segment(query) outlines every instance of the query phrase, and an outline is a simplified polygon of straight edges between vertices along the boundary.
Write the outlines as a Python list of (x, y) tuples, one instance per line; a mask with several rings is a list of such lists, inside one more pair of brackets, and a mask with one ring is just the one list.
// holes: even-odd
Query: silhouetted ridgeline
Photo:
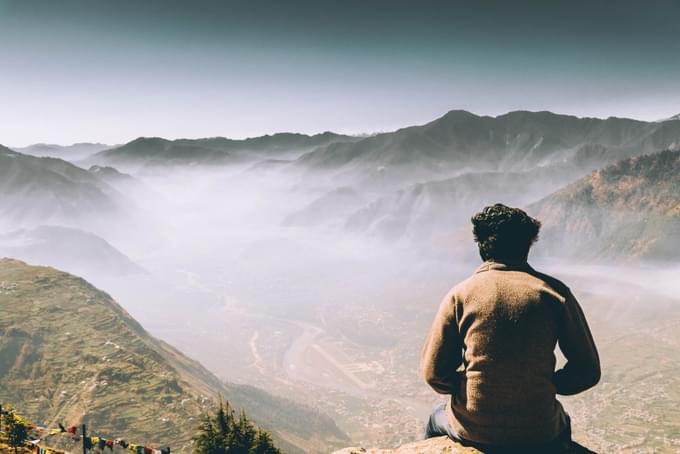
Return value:
[(329, 143), (359, 140), (353, 137), (326, 132), (311, 136), (293, 133), (283, 133), (239, 140), (221, 137), (198, 139), (187, 139), (169, 140), (157, 137), (141, 137), (126, 144), (105, 150), (88, 157), (86, 163), (120, 166), (125, 169), (137, 171), (172, 165), (206, 165), (235, 164), (257, 157), (268, 159), (286, 157), (292, 153), (295, 157), (300, 153)]

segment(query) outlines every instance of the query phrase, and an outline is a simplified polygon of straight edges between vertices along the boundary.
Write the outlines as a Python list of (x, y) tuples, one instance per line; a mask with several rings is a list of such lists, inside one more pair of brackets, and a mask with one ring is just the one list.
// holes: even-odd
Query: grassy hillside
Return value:
[(322, 451), (335, 441), (343, 442), (344, 437), (331, 420), (312, 410), (248, 387), (223, 384), (210, 372), (172, 347), (152, 337), (108, 295), (79, 278), (50, 268), (30, 266), (16, 260), (2, 259), (0, 263), (0, 401), (13, 404), (36, 423), (50, 425), (61, 421), (67, 424), (86, 423), (103, 436), (123, 436), (152, 444), (171, 445), (174, 452), (188, 452), (190, 440), (198, 423), (198, 416), (210, 407), (219, 392), (237, 407), (243, 408), (262, 427), (275, 430), (275, 439), (289, 452)]

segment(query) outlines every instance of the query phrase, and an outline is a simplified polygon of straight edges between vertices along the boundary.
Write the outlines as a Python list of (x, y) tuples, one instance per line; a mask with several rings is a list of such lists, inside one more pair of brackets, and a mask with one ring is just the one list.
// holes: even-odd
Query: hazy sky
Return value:
[(78, 141), (124, 142), (139, 136), (190, 137), (217, 136), (244, 137), (280, 131), (317, 132), (328, 130), (353, 133), (386, 130), (429, 121), (454, 108), (493, 115), (516, 109), (541, 110), (592, 116), (624, 116), (653, 120), (680, 113), (680, 0), (552, 1), (306, 0), (235, 1), (113, 0), (0, 0), (0, 144), (17, 145), (40, 142), (72, 143)]

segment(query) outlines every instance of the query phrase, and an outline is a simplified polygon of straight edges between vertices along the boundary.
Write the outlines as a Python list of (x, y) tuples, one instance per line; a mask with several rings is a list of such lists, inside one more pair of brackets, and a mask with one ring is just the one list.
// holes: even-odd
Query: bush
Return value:
[(9, 446), (14, 448), (14, 452), (17, 453), (19, 447), (23, 447), (28, 438), (29, 432), (32, 427), (30, 423), (10, 410), (5, 413), (3, 417), (7, 438), (7, 442)]

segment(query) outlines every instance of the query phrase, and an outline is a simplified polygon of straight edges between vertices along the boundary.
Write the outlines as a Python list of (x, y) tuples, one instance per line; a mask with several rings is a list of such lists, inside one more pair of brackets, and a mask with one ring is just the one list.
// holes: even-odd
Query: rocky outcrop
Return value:
[(469, 454), (480, 453), (482, 452), (472, 448), (465, 447), (450, 440), (449, 438), (444, 436), (410, 443), (394, 449), (384, 449), (374, 448), (368, 449), (357, 447), (352, 447), (337, 451), (332, 454), (445, 454)]
[[(392, 449), (387, 449), (373, 448), (367, 449), (359, 447), (354, 447), (346, 448), (335, 452), (332, 454), (482, 454), (482, 451), (472, 448), (463, 446), (450, 440), (448, 437), (443, 436), (411, 443)], [(573, 441), (567, 454), (596, 454), (596, 453)], [(537, 451), (529, 449), (526, 452), (513, 450), (514, 454), (522, 453), (525, 454), (532, 454)]]

